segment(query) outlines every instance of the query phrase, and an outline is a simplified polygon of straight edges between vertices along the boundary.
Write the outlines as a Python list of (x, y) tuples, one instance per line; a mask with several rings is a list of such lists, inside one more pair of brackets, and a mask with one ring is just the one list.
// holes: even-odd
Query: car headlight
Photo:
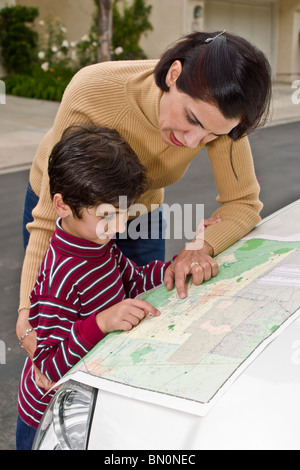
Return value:
[(53, 397), (44, 414), (37, 431), (32, 450), (85, 450), (87, 446), (89, 434), (90, 424), (92, 418), (97, 391), (95, 388), (70, 380), (61, 386)]

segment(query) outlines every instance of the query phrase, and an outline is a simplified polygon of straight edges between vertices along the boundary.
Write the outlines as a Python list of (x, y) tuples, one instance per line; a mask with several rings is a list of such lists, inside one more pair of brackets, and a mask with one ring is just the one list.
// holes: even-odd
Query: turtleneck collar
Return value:
[(162, 90), (156, 85), (154, 75), (154, 69), (157, 63), (157, 60), (149, 60), (144, 62), (149, 64), (148, 70), (143, 70), (128, 79), (126, 86), (127, 88), (127, 97), (130, 103), (130, 107), (143, 118), (147, 120), (155, 129), (159, 129), (159, 123), (160, 101), (162, 94)]
[(61, 218), (56, 219), (56, 228), (54, 233), (51, 239), (50, 243), (55, 249), (61, 253), (66, 256), (71, 256), (83, 258), (91, 260), (91, 259), (95, 259), (97, 261), (106, 257), (113, 242), (114, 241), (109, 241), (108, 243), (103, 245), (99, 245), (93, 242), (73, 236), (64, 231), (61, 226)]

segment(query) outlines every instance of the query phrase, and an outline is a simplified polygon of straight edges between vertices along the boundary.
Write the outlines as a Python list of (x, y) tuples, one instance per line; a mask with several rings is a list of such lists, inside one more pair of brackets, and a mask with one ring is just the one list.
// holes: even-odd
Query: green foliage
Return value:
[[(152, 6), (146, 4), (146, 0), (134, 0), (129, 7), (126, 0), (112, 0), (113, 29), (112, 36), (112, 60), (139, 59), (146, 59), (146, 55), (139, 45), (140, 40), (142, 35), (153, 28), (149, 20)], [(78, 62), (80, 67), (95, 63), (97, 62), (98, 34), (98, 0), (95, 0), (96, 10), (93, 16), (92, 24), (89, 32), (77, 44), (76, 49)]]
[(60, 72), (51, 68), (47, 71), (44, 71), (38, 66), (32, 68), (31, 74), (14, 74), (5, 78), (6, 93), (17, 96), (55, 101), (61, 101), (62, 96), (66, 87), (74, 74), (70, 71), (62, 70)]
[(17, 69), (8, 69), (9, 74), (5, 79), (6, 93), (18, 96), (56, 101), (60, 101), (67, 85), (74, 74), (78, 69), (76, 62), (71, 60), (77, 55), (74, 53), (75, 45), (66, 40), (66, 36), (67, 30), (58, 18), (53, 19), (50, 17), (45, 20), (39, 21), (40, 33), (34, 52), (34, 56), (31, 62)]
[(93, 15), (91, 27), (88, 33), (83, 36), (80, 41), (77, 42), (76, 46), (77, 58), (80, 69), (81, 68), (91, 64), (97, 63), (98, 59), (98, 10), (96, 9)]
[(38, 57), (40, 61), (42, 69), (46, 71), (52, 69), (56, 69), (59, 73), (62, 69), (71, 70), (75, 70), (76, 67), (75, 62), (75, 55), (76, 57), (75, 49), (76, 43), (69, 42), (66, 37), (67, 30), (59, 18), (53, 18), (50, 16), (44, 21), (40, 21), (39, 23), (41, 30), (39, 37), (39, 48)]
[[(9, 75), (5, 79), (6, 93), (10, 94), (32, 98), (60, 101), (67, 85), (73, 76), (80, 68), (97, 62), (98, 36), (98, 8), (94, 14), (90, 31), (77, 42), (69, 42), (66, 38), (67, 30), (60, 20), (49, 17), (44, 21), (39, 21), (39, 36), (30, 26), (38, 16), (38, 9), (27, 7), (16, 6), (3, 8), (0, 12), (0, 45), (2, 49), (3, 63)], [(139, 45), (140, 37), (147, 31), (152, 30), (152, 24), (148, 21), (152, 6), (146, 6), (146, 0), (133, 0), (129, 7), (126, 0), (112, 0), (113, 27), (112, 60), (146, 58), (145, 54)], [(94, 2), (98, 7), (98, 0)]]
[(27, 69), (34, 61), (36, 57), (36, 53), (38, 38), (38, 34), (27, 24), (32, 24), (38, 15), (38, 8), (19, 6), (7, 7), (0, 10), (0, 45), (2, 49), (3, 64), (8, 72), (22, 72)]
[[(125, 0), (114, 0), (113, 7), (113, 27), (112, 48), (114, 52), (120, 48), (124, 49), (120, 54), (113, 53), (113, 59), (117, 60), (126, 59), (137, 59), (146, 58), (145, 54), (139, 45), (139, 42), (142, 35), (153, 28), (149, 20), (149, 16), (151, 12), (152, 6), (150, 5), (147, 6), (145, 0), (134, 0), (130, 7)], [(120, 3), (122, 4), (120, 9)]]

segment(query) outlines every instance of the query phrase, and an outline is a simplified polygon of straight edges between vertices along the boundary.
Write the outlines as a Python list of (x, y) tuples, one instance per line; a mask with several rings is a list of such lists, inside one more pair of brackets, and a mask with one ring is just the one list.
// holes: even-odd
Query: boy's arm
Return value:
[(57, 298), (41, 298), (36, 302), (33, 303), (30, 313), (30, 321), (37, 333), (37, 347), (33, 357), (33, 364), (52, 382), (56, 382), (67, 372), (99, 342), (105, 335), (98, 327), (94, 314), (84, 320), (78, 319), (78, 313), (73, 305), (62, 304)]
[(162, 284), (163, 282), (165, 271), (171, 263), (171, 261), (166, 262), (155, 260), (144, 266), (138, 266), (132, 261), (125, 257), (115, 244), (116, 258), (117, 258), (122, 280), (127, 297), (134, 298), (139, 294)]

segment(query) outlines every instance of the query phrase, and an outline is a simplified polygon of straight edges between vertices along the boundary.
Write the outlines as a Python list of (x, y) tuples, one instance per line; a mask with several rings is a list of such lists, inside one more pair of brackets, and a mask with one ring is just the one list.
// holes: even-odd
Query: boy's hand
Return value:
[(96, 315), (96, 319), (99, 329), (105, 334), (118, 330), (127, 331), (131, 330), (135, 326), (151, 312), (154, 316), (159, 316), (160, 312), (148, 302), (138, 299), (125, 299), (125, 300), (101, 312)]
[(40, 370), (33, 364), (34, 366), (35, 382), (37, 386), (46, 390), (47, 391), (51, 389), (55, 384), (55, 382), (50, 382), (52, 381), (48, 380), (46, 376), (40, 372)]

